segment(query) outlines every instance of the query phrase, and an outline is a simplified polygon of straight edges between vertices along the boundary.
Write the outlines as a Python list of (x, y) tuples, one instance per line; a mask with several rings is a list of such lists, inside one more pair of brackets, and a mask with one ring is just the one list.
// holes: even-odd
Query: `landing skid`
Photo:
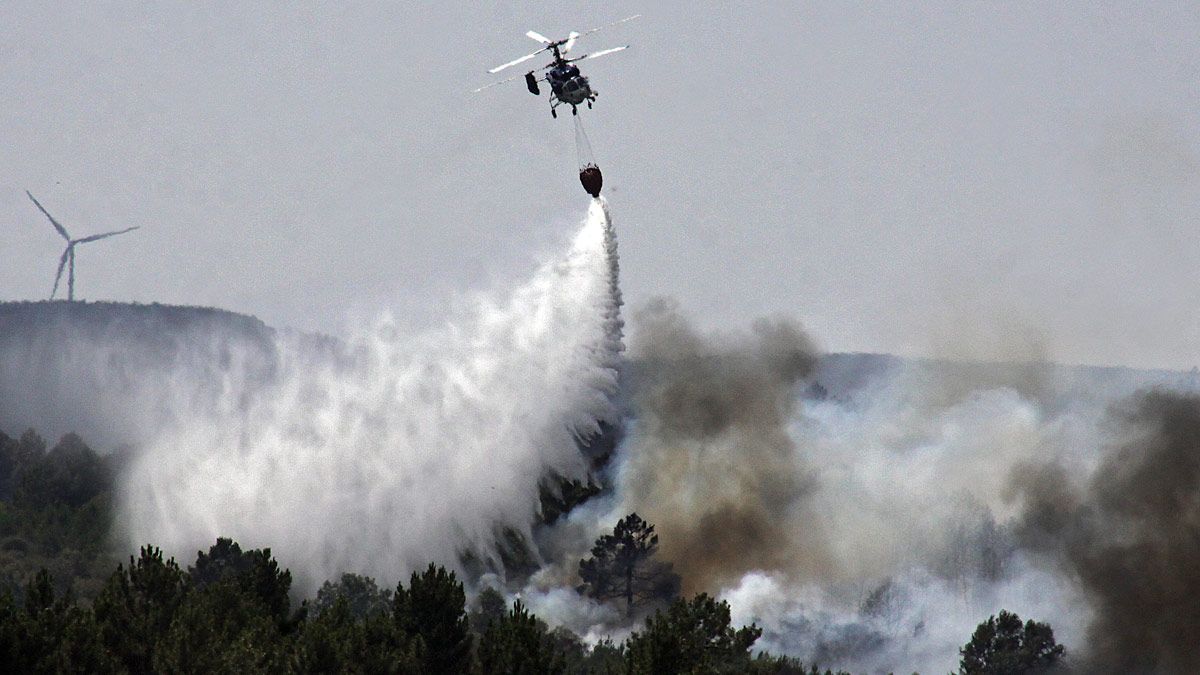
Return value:
[[(564, 102), (555, 98), (550, 100), (552, 118), (557, 118), (557, 113), (556, 108)], [(587, 98), (586, 102), (588, 109), (592, 109), (596, 95), (594, 94)], [(571, 107), (572, 115), (577, 115), (578, 111), (577, 104), (569, 104)]]

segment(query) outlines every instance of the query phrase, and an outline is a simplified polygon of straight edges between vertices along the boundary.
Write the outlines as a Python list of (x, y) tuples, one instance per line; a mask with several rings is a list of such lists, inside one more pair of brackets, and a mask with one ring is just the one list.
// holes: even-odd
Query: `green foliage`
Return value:
[(422, 657), (425, 672), (432, 674), (449, 674), (466, 672), (470, 667), (472, 643), (465, 607), (465, 591), (453, 573), (431, 563), (424, 573), (412, 573), (409, 589), (405, 589), (402, 583), (398, 585), (393, 597), (393, 614), (395, 622), (404, 636), (421, 641)]
[(92, 607), (102, 644), (131, 673), (153, 673), (154, 653), (157, 642), (154, 638), (167, 633), (181, 604), (185, 601), (190, 587), (188, 578), (172, 558), (164, 562), (161, 550), (148, 546), (142, 548), (136, 561), (131, 555), (128, 570), (121, 564), (93, 603)]
[(312, 610), (313, 614), (318, 616), (333, 607), (336, 602), (344, 600), (351, 616), (355, 619), (361, 619), (368, 616), (389, 614), (392, 607), (392, 594), (390, 590), (380, 589), (372, 578), (346, 572), (337, 582), (326, 581), (318, 591)]
[(278, 621), (286, 621), (290, 602), (288, 593), (291, 585), (291, 575), (289, 570), (280, 570), (278, 563), (272, 558), (270, 548), (242, 551), (238, 544), (227, 538), (219, 538), (207, 554), (198, 551), (196, 566), (189, 568), (189, 574), (196, 589), (203, 589), (229, 581), (262, 603)]
[[(0, 663), (6, 672), (187, 673), (213, 672), (492, 673), (565, 673), (592, 675), (638, 672), (745, 672), (783, 675), (801, 672), (799, 662), (761, 655), (751, 660), (747, 652), (758, 635), (756, 627), (730, 629), (728, 607), (701, 595), (658, 614), (625, 645), (606, 640), (589, 649), (565, 627), (551, 630), (520, 603), (511, 608), (497, 589), (481, 590), (468, 622), (463, 586), (452, 573), (433, 564), (391, 593), (367, 577), (348, 573), (323, 585), (312, 603), (291, 614), (291, 574), (274, 560), (269, 549), (244, 550), (233, 540), (221, 537), (186, 570), (150, 545), (121, 565), (109, 551), (113, 480), (120, 456), (98, 456), (75, 435), (67, 435), (51, 449), (31, 430), (15, 440), (0, 433)], [(633, 513), (596, 542), (591, 558), (579, 564), (585, 590), (597, 598), (623, 600), (627, 610), (677, 595), (679, 579), (666, 564), (654, 560), (658, 540), (653, 527)], [(520, 533), (506, 530), (503, 542), (509, 564), (536, 566), (536, 557)], [(563, 511), (593, 494), (596, 486), (570, 483), (543, 507)]]
[(637, 674), (662, 675), (674, 673), (740, 673), (749, 670), (751, 663), (750, 649), (761, 634), (761, 629), (754, 625), (735, 630), (731, 625), (729, 605), (702, 593), (689, 601), (681, 599), (674, 602), (666, 612), (659, 611), (648, 620), (643, 631), (633, 634), (627, 643), (630, 671)]
[(402, 635), (390, 614), (370, 611), (361, 616), (355, 616), (348, 598), (344, 595), (337, 595), (329, 606), (306, 622), (299, 635), (296, 646), (293, 665), (298, 672), (317, 673), (351, 672), (364, 673), (422, 673), (422, 664), (418, 652), (418, 644)]
[(1017, 614), (1001, 610), (997, 616), (991, 616), (977, 627), (968, 643), (960, 649), (961, 659), (959, 672), (965, 675), (1019, 675), (1025, 673), (1048, 671), (1060, 665), (1066, 649), (1055, 641), (1050, 625), (1030, 620), (1023, 624)]
[(39, 456), (27, 453), (22, 456), (22, 462), (16, 468), (13, 500), (17, 505), (42, 508), (54, 503), (61, 503), (72, 508), (78, 508), (111, 489), (112, 479), (111, 471), (104, 461), (75, 434), (66, 434), (50, 452)]
[(492, 622), (505, 616), (508, 608), (504, 595), (496, 589), (491, 587), (486, 587), (479, 592), (476, 601), (477, 608), (469, 614), (469, 619), (472, 630), (476, 633), (481, 635), (485, 632)]
[(654, 532), (654, 527), (633, 513), (618, 522), (612, 535), (603, 535), (595, 541), (591, 558), (579, 561), (579, 574), (584, 583), (579, 590), (599, 600), (624, 599), (627, 614), (632, 614), (634, 606), (655, 601), (669, 601), (678, 595), (680, 581), (669, 565), (653, 559), (658, 547), (658, 536)]
[(91, 598), (99, 591), (116, 561), (107, 548), (112, 519), (112, 496), (113, 469), (109, 458), (98, 456), (74, 434), (67, 435), (47, 453), (45, 441), (30, 429), (16, 441), (0, 432), (0, 587), (19, 595), (22, 583), (43, 568), (50, 572), (63, 592), (69, 585), (85, 598)]
[(496, 539), (494, 551), (500, 563), (500, 567), (515, 577), (527, 577), (536, 573), (540, 566), (540, 558), (532, 543), (522, 531), (509, 527), (504, 527)]
[(514, 675), (557, 675), (565, 672), (566, 665), (564, 656), (548, 633), (546, 626), (527, 610), (518, 599), (509, 612), (489, 625), (480, 641), (479, 650), (480, 665), (484, 673), (506, 673)]
[(625, 675), (628, 668), (626, 649), (624, 644), (616, 644), (609, 638), (605, 638), (596, 644), (582, 659), (579, 663), (572, 666), (570, 672), (579, 675)]
[(22, 434), (19, 440), (12, 440), (0, 434), (0, 484), (0, 497), (7, 501), (12, 501), (21, 478), (28, 468), (43, 458), (47, 453), (47, 444), (34, 430), (29, 429)]
[(155, 671), (181, 673), (279, 672), (287, 662), (287, 652), (276, 618), (259, 596), (245, 588), (236, 578), (228, 578), (191, 591), (176, 613), (166, 634), (155, 648), (153, 667)]
[(557, 478), (539, 487), (539, 497), (541, 509), (542, 522), (548, 525), (555, 523), (559, 518), (568, 513), (576, 507), (602, 492), (603, 488), (591, 481), (569, 480), (565, 478)]
[(51, 576), (47, 570), (40, 570), (26, 587), (24, 595), (23, 638), (17, 661), (29, 669), (48, 670), (53, 663), (59, 640), (59, 636), (63, 634), (70, 619), (69, 612), (71, 605), (69, 594), (57, 598)]
[[(568, 672), (574, 672), (582, 663), (588, 651), (580, 637), (567, 628), (561, 626), (551, 629), (546, 635), (553, 652), (561, 657), (566, 666)], [(539, 625), (546, 625), (538, 620)]]
[[(20, 603), (10, 593), (0, 592), (0, 662), (9, 672), (234, 673), (484, 673), (606, 675), (633, 673), (751, 673), (763, 675), (815, 674), (791, 659), (748, 655), (760, 632), (755, 626), (732, 629), (728, 606), (703, 594), (659, 612), (623, 646), (606, 639), (588, 651), (577, 636), (562, 627), (551, 630), (518, 601), (510, 610), (498, 591), (481, 592), (479, 613), (491, 616), (475, 649), (468, 629), (463, 588), (453, 573), (434, 565), (411, 577), (409, 588), (398, 585), (389, 613), (378, 611), (377, 603), (387, 596), (365, 577), (348, 575), (323, 587), (328, 604), (310, 614), (304, 610), (281, 622), (275, 589), (286, 589), (291, 575), (278, 569), (266, 551), (244, 551), (231, 540), (220, 540), (186, 572), (149, 545), (116, 569), (90, 607), (77, 605), (72, 594), (58, 594), (50, 572), (42, 570), (24, 587)], [(364, 601), (355, 612), (355, 599)]]
[(21, 672), (19, 666), (23, 665), (20, 659), (22, 645), (25, 641), (24, 627), (22, 622), (23, 614), (20, 608), (9, 591), (0, 592), (0, 663), (8, 665), (10, 671)]
[(806, 669), (804, 665), (800, 660), (784, 656), (776, 656), (765, 653), (760, 653), (750, 663), (745, 672), (754, 675), (851, 675), (845, 671), (834, 671), (827, 669), (822, 672), (816, 664), (812, 665)]
[(54, 584), (50, 574), (43, 569), (30, 582), (24, 591), (24, 611), (18, 610), (7, 595), (0, 605), (0, 617), (5, 623), (0, 629), (0, 647), (9, 658), (8, 665), (11, 672), (92, 672), (113, 671), (115, 664), (99, 642), (98, 633), (90, 612), (77, 607), (70, 592), (59, 596), (55, 593)]
[(106, 650), (100, 639), (100, 635), (92, 613), (82, 608), (71, 606), (66, 611), (65, 620), (62, 624), (59, 636), (49, 657), (43, 661), (39, 669), (47, 672), (64, 673), (72, 672), (87, 673), (119, 672), (120, 666), (111, 653)]

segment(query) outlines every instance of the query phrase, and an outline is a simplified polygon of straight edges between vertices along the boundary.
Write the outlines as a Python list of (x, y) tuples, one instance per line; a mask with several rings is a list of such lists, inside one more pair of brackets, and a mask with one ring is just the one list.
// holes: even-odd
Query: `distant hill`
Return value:
[(1142, 369), (1116, 366), (1069, 365), (1045, 362), (976, 362), (921, 358), (908, 358), (882, 354), (860, 353), (835, 353), (821, 356), (812, 379), (821, 384), (822, 394), (848, 400), (869, 394), (872, 389), (884, 383), (922, 391), (948, 400), (959, 397), (973, 390), (1008, 388), (1051, 409), (1087, 400), (1105, 401), (1146, 388), (1157, 387), (1191, 391), (1200, 388), (1200, 372)]
[(22, 329), (60, 329), (67, 326), (95, 337), (110, 335), (113, 330), (142, 339), (169, 341), (172, 335), (199, 327), (217, 327), (247, 337), (270, 340), (274, 331), (257, 318), (215, 308), (170, 305), (106, 302), (69, 302), (63, 300), (0, 302), (0, 341), (6, 340)]
[(276, 332), (257, 318), (211, 308), (102, 302), (41, 301), (0, 303), (0, 428), (14, 434), (34, 426), (50, 439), (75, 430), (99, 449), (109, 449), (113, 444), (135, 442), (168, 418), (187, 410), (210, 405), (235, 380), (245, 384), (270, 378), (276, 366)]
[[(13, 435), (34, 427), (52, 442), (67, 432), (77, 432), (102, 453), (117, 445), (143, 441), (182, 416), (239, 406), (277, 376), (282, 359), (304, 354), (343, 354), (337, 341), (328, 337), (277, 331), (254, 317), (213, 308), (100, 302), (41, 301), (0, 303), (0, 430)], [(977, 363), (908, 358), (866, 353), (822, 355), (806, 390), (797, 393), (806, 398), (830, 397), (851, 403), (884, 386), (903, 386), (951, 399), (977, 389), (1006, 387), (1051, 408), (1090, 398), (1100, 401), (1150, 386), (1197, 389), (1197, 373), (1038, 363)]]

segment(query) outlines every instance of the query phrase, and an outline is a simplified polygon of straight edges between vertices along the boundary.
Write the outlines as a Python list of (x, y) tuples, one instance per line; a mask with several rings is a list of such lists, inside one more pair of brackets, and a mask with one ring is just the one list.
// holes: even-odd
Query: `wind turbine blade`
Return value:
[(65, 266), (72, 248), (72, 245), (69, 244), (62, 255), (58, 267), (50, 299), (53, 299), (56, 293)]
[(563, 47), (563, 53), (569, 53), (574, 45), (577, 39), (581, 34), (575, 31), (571, 31), (566, 42)]
[(70, 237), (66, 230), (54, 217), (50, 215), (42, 205), (36, 200), (31, 193), (27, 189), (26, 193), (37, 207), (50, 221), (55, 228), (64, 239), (70, 242)]
[(74, 241), (75, 244), (82, 243), (86, 243), (114, 236), (138, 229), (141, 226), (137, 226), (126, 229), (94, 235), (82, 238)]
[(528, 60), (536, 56), (545, 50), (545, 47), (535, 52), (488, 70), (488, 73), (493, 74), (512, 66)]
[(471, 91), (471, 93), (477, 93), (495, 86), (523, 78), (525, 74), (522, 74), (504, 79), (484, 86)]
[(550, 44), (552, 41), (546, 37), (535, 31), (531, 30), (526, 33), (527, 36), (536, 41), (541, 42), (545, 44)]

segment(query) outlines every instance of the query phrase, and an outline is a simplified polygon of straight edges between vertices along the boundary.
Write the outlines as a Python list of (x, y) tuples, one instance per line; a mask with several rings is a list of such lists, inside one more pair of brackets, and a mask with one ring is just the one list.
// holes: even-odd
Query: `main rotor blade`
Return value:
[(493, 74), (512, 66), (521, 63), (530, 59), (547, 50), (543, 48), (532, 53), (496, 67), (488, 70), (488, 73)]
[(50, 221), (55, 228), (64, 239), (70, 242), (70, 237), (66, 230), (54, 217), (50, 215), (42, 205), (36, 200), (31, 193), (27, 189), (26, 193), (37, 207)]
[(630, 47), (628, 45), (619, 47), (612, 48), (595, 52), (569, 60), (573, 62), (577, 61), (593, 59), (602, 56), (627, 49)]
[(73, 244), (86, 243), (114, 236), (138, 229), (141, 226), (136, 226), (117, 231), (88, 236), (74, 241)]
[(518, 79), (525, 78), (524, 74), (514, 76), (504, 79), (473, 90), (471, 93), (477, 93), (495, 86), (513, 81)]
[(550, 44), (552, 41), (539, 33), (535, 31), (531, 30), (526, 33), (527, 36), (536, 41), (541, 42), (545, 44)]
[(564, 53), (569, 53), (575, 43), (577, 39), (581, 34), (575, 31), (571, 31), (569, 35), (567, 40), (563, 46), (562, 51)]
[(56, 293), (65, 266), (72, 249), (73, 245), (69, 244), (62, 255), (58, 267), (50, 299), (53, 299)]
[(579, 36), (588, 35), (603, 29), (612, 27), (641, 17), (643, 15), (637, 14), (639, 15), (633, 15), (604, 26), (602, 26), (585, 31), (579, 34)]

